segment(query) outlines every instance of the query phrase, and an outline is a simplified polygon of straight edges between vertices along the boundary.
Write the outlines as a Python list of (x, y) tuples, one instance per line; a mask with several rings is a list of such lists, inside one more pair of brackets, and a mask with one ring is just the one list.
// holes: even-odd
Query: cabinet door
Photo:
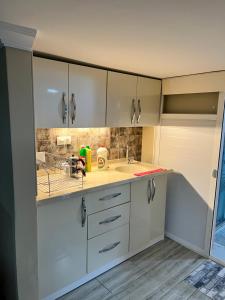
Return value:
[(131, 206), (130, 229), (130, 250), (133, 251), (141, 250), (151, 242), (155, 242), (163, 238), (164, 234), (165, 215), (166, 193), (166, 184), (167, 178), (165, 175), (161, 175), (154, 178), (152, 177), (135, 182), (131, 184)]
[(87, 240), (87, 228), (86, 223), (82, 228), (82, 220), (81, 215), (82, 205), (82, 201), (80, 197), (72, 199), (66, 199), (63, 201), (53, 201), (38, 207), (38, 251), (39, 291), (41, 299), (63, 288), (77, 280), (86, 273), (86, 262)]
[(51, 60), (35, 57), (33, 59), (33, 77), (34, 99), (35, 120), (35, 124), (36, 128), (57, 128), (68, 127), (68, 112), (67, 114), (68, 106), (68, 64), (66, 63)]
[(106, 102), (106, 88), (107, 72), (108, 71), (84, 66), (70, 64), (69, 67), (69, 124), (70, 127), (105, 127)]
[(150, 193), (149, 186), (149, 180), (144, 179), (142, 180), (131, 183), (131, 201), (130, 224), (130, 249), (132, 252), (138, 250), (142, 248), (150, 242), (151, 234), (150, 228), (151, 224), (150, 215), (150, 208), (149, 197)]
[[(163, 236), (164, 236), (165, 220), (166, 195), (167, 180), (167, 176), (165, 175), (161, 175), (152, 179), (153, 181), (153, 186), (155, 183), (155, 194), (152, 200), (151, 199), (150, 210), (150, 240), (155, 240)], [(151, 189), (154, 189), (154, 185), (153, 188)]]
[(138, 77), (137, 91), (136, 114), (136, 120), (137, 126), (142, 126), (155, 125), (159, 123), (160, 110), (161, 88), (161, 80), (152, 79), (143, 77)]
[(107, 97), (107, 113), (106, 122), (108, 127), (129, 126), (134, 126), (135, 122), (134, 113), (135, 113), (134, 109), (136, 98), (137, 76), (130, 75), (114, 72), (109, 71), (108, 74)]

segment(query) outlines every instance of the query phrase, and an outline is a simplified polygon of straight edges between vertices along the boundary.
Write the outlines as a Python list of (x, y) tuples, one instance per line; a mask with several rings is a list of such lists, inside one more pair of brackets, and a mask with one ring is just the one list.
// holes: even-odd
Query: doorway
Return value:
[(225, 265), (225, 140), (225, 125), (224, 123), (225, 121), (223, 117), (223, 124), (221, 140), (220, 155), (218, 172), (217, 183), (217, 188), (215, 206), (214, 219), (214, 223), (212, 235), (211, 248), (211, 257)]

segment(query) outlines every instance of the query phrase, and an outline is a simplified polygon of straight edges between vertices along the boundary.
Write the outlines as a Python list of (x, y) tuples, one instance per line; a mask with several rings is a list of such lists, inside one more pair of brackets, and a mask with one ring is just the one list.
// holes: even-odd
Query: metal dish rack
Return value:
[(79, 189), (83, 188), (84, 179), (82, 173), (78, 173), (75, 177), (70, 177), (70, 170), (71, 166), (67, 160), (68, 159), (49, 153), (45, 153), (45, 162), (39, 161), (37, 162), (39, 166), (39, 170), (37, 172), (37, 182), (38, 192), (48, 193), (46, 194), (50, 195), (53, 193), (72, 188), (79, 188)]

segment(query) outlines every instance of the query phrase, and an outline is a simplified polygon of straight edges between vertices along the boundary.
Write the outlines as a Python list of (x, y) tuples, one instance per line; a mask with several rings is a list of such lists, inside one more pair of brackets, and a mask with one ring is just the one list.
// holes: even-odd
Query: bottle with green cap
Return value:
[[(85, 161), (85, 167), (86, 165), (86, 147), (83, 145), (81, 145), (79, 155), (80, 153), (80, 158), (83, 159), (84, 163)], [(85, 168), (86, 170), (86, 167)]]

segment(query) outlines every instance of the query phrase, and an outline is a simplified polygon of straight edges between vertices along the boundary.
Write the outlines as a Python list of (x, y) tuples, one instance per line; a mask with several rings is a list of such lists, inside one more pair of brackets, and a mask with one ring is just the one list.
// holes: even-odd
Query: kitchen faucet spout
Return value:
[(128, 163), (129, 164), (135, 163), (134, 162), (134, 157), (129, 157), (129, 147), (127, 144), (126, 151), (126, 159)]

